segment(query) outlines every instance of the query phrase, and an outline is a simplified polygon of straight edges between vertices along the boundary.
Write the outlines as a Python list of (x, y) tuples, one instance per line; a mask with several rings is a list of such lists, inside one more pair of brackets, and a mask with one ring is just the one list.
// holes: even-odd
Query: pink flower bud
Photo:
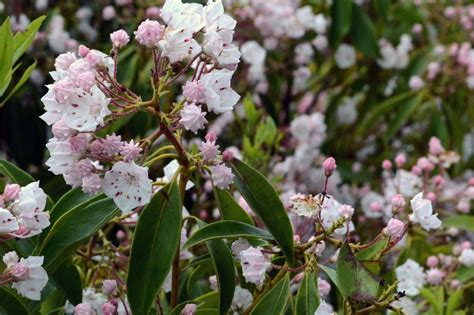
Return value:
[(459, 280), (455, 279), (450, 282), (450, 287), (454, 290), (460, 287), (461, 283)]
[(437, 199), (437, 195), (433, 192), (429, 192), (427, 193), (425, 198), (431, 201), (431, 202), (435, 202)]
[(116, 280), (111, 279), (107, 279), (103, 281), (102, 286), (103, 293), (107, 295), (115, 295), (117, 291), (117, 284)]
[(113, 315), (117, 314), (117, 305), (115, 305), (111, 302), (105, 302), (101, 307), (103, 314), (104, 315)]
[(89, 64), (93, 66), (94, 67), (100, 63), (101, 61), (101, 59), (99, 55), (91, 52), (90, 53), (89, 52), (85, 58)]
[(188, 102), (197, 103), (203, 103), (206, 101), (206, 97), (205, 92), (206, 92), (206, 88), (201, 82), (197, 81), (187, 81), (183, 88), (183, 94), (186, 98)]
[(52, 85), (52, 90), (54, 94), (56, 101), (60, 103), (65, 103), (74, 96), (74, 89), (75, 87), (73, 82), (68, 78), (64, 78), (56, 82)]
[(31, 269), (21, 263), (16, 263), (10, 272), (13, 277), (14, 277), (14, 281), (19, 281), (24, 280), (28, 277), (30, 270)]
[(382, 164), (382, 168), (385, 170), (390, 170), (392, 168), (392, 164), (391, 161), (390, 161), (386, 159), (384, 160), (383, 160)]
[(17, 200), (19, 197), (20, 192), (21, 188), (18, 184), (8, 184), (10, 185), (6, 185), (3, 194), (3, 199), (5, 202)]
[(402, 167), (406, 162), (406, 156), (402, 153), (398, 154), (395, 158), (395, 162), (398, 168)]
[(404, 208), (404, 207), (406, 203), (403, 196), (400, 194), (398, 194), (394, 196), (391, 201), (393, 207), (398, 210)]
[(393, 238), (400, 238), (403, 234), (405, 227), (404, 223), (401, 221), (397, 219), (391, 218), (388, 223), (384, 231), (385, 234)]
[(443, 187), (446, 182), (446, 181), (443, 177), (442, 175), (438, 175), (434, 177), (434, 181), (435, 185), (441, 187), (442, 185)]
[(92, 71), (88, 71), (78, 75), (76, 79), (76, 83), (77, 87), (81, 88), (85, 91), (89, 92), (91, 88), (95, 85), (96, 81), (94, 73)]
[(234, 153), (230, 150), (226, 149), (223, 153), (222, 157), (225, 162), (229, 162), (233, 160), (234, 158)]
[(58, 121), (52, 126), (52, 132), (55, 138), (59, 140), (65, 140), (77, 134), (77, 131), (71, 128), (65, 123), (63, 119), (62, 119)]
[(473, 186), (474, 188), (474, 178), (470, 178), (469, 181), (469, 186)]
[(427, 282), (431, 284), (432, 285), (436, 285), (440, 284), (443, 280), (445, 273), (441, 270), (437, 268), (432, 268), (426, 272)]
[(471, 249), (472, 247), (472, 243), (469, 241), (463, 241), (461, 244), (461, 249), (463, 250), (467, 249)]
[(78, 52), (80, 56), (84, 58), (89, 54), (90, 50), (89, 48), (83, 45), (80, 45), (78, 49)]
[(129, 41), (129, 35), (122, 29), (120, 29), (110, 34), (110, 38), (112, 42), (114, 48), (115, 48), (119, 49), (124, 47)]
[(85, 302), (83, 303), (81, 303), (75, 306), (74, 313), (76, 315), (94, 315), (92, 307), (89, 303)]
[(428, 267), (433, 268), (437, 267), (439, 263), (439, 259), (435, 256), (429, 256), (427, 260), (427, 263), (426, 263)]
[(297, 274), (297, 276), (296, 274), (292, 280), (293, 283), (296, 284), (300, 283), (304, 277), (304, 272), (301, 272)]
[(318, 292), (320, 296), (320, 297), (324, 297), (328, 295), (329, 294), (331, 289), (331, 285), (325, 280), (320, 278), (318, 278)]
[(149, 48), (155, 48), (159, 46), (159, 41), (163, 38), (165, 27), (158, 22), (147, 19), (147, 20), (142, 22), (139, 26), (136, 32), (134, 32), (136, 40), (141, 44)]
[(325, 176), (328, 177), (330, 177), (336, 168), (337, 168), (336, 161), (333, 157), (329, 157), (324, 161), (323, 166), (325, 172)]
[(120, 230), (116, 232), (116, 238), (119, 240), (124, 240), (126, 237), (126, 233), (122, 230)]
[(151, 19), (154, 20), (158, 19), (160, 16), (161, 11), (159, 7), (153, 6), (147, 8), (145, 14), (146, 17)]
[(205, 210), (201, 210), (199, 213), (199, 215), (200, 219), (205, 220), (207, 220), (209, 217), (209, 215), (207, 211)]
[(441, 141), (436, 137), (431, 137), (431, 138), (429, 142), (429, 152), (434, 155), (437, 156), (438, 156), (443, 153), (444, 153), (445, 150), (441, 143)]
[(114, 7), (110, 5), (109, 5), (105, 7), (104, 7), (102, 12), (102, 16), (105, 21), (107, 21), (111, 20), (116, 17), (116, 12)]
[(421, 77), (417, 76), (412, 76), (410, 79), (408, 84), (409, 84), (410, 89), (411, 89), (414, 91), (418, 91), (422, 89), (425, 85), (425, 84)]
[(354, 208), (349, 205), (342, 205), (339, 209), (339, 211), (344, 218), (349, 219), (351, 218), (354, 213)]
[(217, 164), (219, 165), (211, 166), (211, 173), (212, 179), (214, 183), (218, 188), (225, 189), (229, 188), (230, 184), (232, 184), (234, 176), (231, 169), (223, 164)]
[(215, 132), (211, 131), (207, 133), (205, 137), (206, 141), (211, 142), (215, 142), (217, 140), (217, 136)]
[(195, 304), (186, 304), (182, 311), (181, 310), (181, 315), (194, 315), (197, 309), (197, 305)]
[(422, 173), (422, 169), (419, 167), (415, 165), (414, 165), (411, 170), (412, 173), (416, 175), (420, 175)]
[(293, 239), (294, 243), (300, 244), (301, 238), (299, 235), (295, 234), (294, 236), (293, 234)]
[(459, 200), (456, 206), (457, 210), (463, 213), (469, 213), (470, 209), (470, 201), (467, 199), (462, 199), (460, 200)]
[(412, 30), (413, 33), (417, 34), (421, 33), (421, 32), (423, 28), (421, 24), (417, 23), (413, 25)]

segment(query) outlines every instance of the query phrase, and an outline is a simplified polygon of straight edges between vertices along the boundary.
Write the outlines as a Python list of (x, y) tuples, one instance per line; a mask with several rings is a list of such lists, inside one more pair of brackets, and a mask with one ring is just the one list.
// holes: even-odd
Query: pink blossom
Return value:
[(220, 147), (216, 144), (216, 138), (215, 133), (211, 132), (206, 135), (206, 142), (201, 142), (200, 146), (199, 144), (199, 149), (201, 154), (205, 161), (210, 161), (215, 159), (220, 152), (218, 148)]
[(402, 236), (405, 228), (405, 226), (403, 222), (397, 219), (391, 218), (388, 223), (384, 231), (387, 235), (393, 238), (398, 238)]
[(391, 161), (390, 161), (386, 159), (384, 160), (383, 160), (382, 164), (382, 168), (385, 170), (390, 170), (392, 168), (392, 164)]
[(102, 283), (102, 292), (103, 290), (104, 294), (111, 295), (115, 295), (117, 292), (117, 284), (116, 280), (110, 279), (104, 279)]
[(67, 71), (70, 65), (76, 61), (78, 59), (77, 58), (74, 53), (69, 52), (67, 53), (61, 54), (56, 58), (55, 63), (55, 69), (58, 71)]
[(439, 263), (439, 261), (437, 257), (435, 256), (429, 256), (427, 260), (427, 266), (431, 268), (435, 268)]
[(121, 149), (123, 144), (121, 140), (121, 136), (119, 134), (118, 136), (114, 133), (110, 135), (107, 135), (105, 139), (103, 141), (103, 153), (106, 155), (111, 157), (119, 153)]
[(136, 40), (141, 44), (150, 48), (155, 48), (159, 46), (159, 42), (164, 36), (165, 27), (158, 22), (147, 19), (140, 24), (136, 32), (134, 32)]
[(70, 138), (69, 137), (69, 142), (74, 153), (82, 153), (86, 150), (91, 138), (92, 137), (88, 134), (84, 133), (80, 133), (76, 135)]
[(74, 311), (74, 315), (91, 315), (95, 314), (93, 312), (92, 306), (88, 303), (86, 301), (75, 306)]
[(109, 5), (105, 7), (104, 7), (102, 11), (102, 16), (105, 21), (107, 21), (111, 20), (116, 17), (116, 12), (114, 7), (110, 5)]
[(337, 168), (336, 161), (333, 157), (329, 157), (324, 161), (323, 166), (325, 172), (325, 176), (330, 177), (336, 168)]
[(129, 41), (129, 36), (125, 30), (121, 29), (110, 34), (110, 38), (112, 42), (114, 48), (119, 49), (124, 47)]
[(219, 188), (223, 189), (227, 189), (233, 181), (234, 175), (229, 167), (228, 167), (223, 164), (217, 164), (219, 165), (211, 166), (211, 171), (212, 179), (215, 185)]
[(160, 12), (161, 12), (160, 8), (155, 6), (150, 6), (152, 7), (148, 7), (145, 12), (145, 16), (148, 18), (156, 20), (157, 19), (160, 17)]
[(346, 219), (350, 219), (354, 213), (354, 208), (349, 205), (343, 205), (338, 209), (342, 216), (346, 218)]
[(426, 199), (430, 200), (431, 202), (435, 202), (437, 198), (437, 195), (433, 192), (428, 192), (426, 195)]
[(222, 155), (223, 161), (228, 162), (232, 161), (234, 157), (234, 155), (233, 151), (232, 151), (228, 149), (226, 149), (223, 153)]
[(134, 143), (134, 140), (130, 140), (130, 142), (123, 142), (120, 151), (120, 153), (123, 157), (125, 162), (130, 162), (137, 159), (140, 155), (140, 152), (143, 150), (137, 145), (139, 144)]
[(432, 285), (439, 285), (443, 280), (445, 273), (441, 270), (437, 268), (432, 268), (427, 271), (426, 276), (427, 282), (431, 284)]
[(115, 302), (115, 304), (109, 301), (109, 302), (104, 303), (101, 307), (103, 314), (104, 315), (113, 315), (117, 314), (117, 306)]
[(183, 95), (186, 97), (187, 101), (194, 103), (204, 103), (206, 99), (206, 94), (205, 96), (206, 88), (200, 81), (187, 81), (183, 88)]
[(408, 84), (409, 84), (410, 89), (414, 90), (412, 91), (417, 91), (422, 89), (425, 85), (425, 84), (421, 77), (417, 76), (412, 76), (410, 79)]
[(78, 52), (81, 57), (85, 58), (88, 54), (90, 51), (91, 50), (87, 47), (83, 45), (80, 45), (78, 49)]
[(406, 162), (406, 156), (402, 153), (398, 154), (395, 158), (395, 162), (398, 168), (402, 167)]
[(266, 271), (271, 267), (271, 264), (266, 258), (263, 254), (260, 248), (251, 247), (247, 249), (240, 252), (240, 257), (243, 275), (247, 283), (252, 283), (260, 287), (263, 285), (265, 278)]
[(184, 107), (181, 111), (181, 117), (180, 122), (186, 130), (192, 131), (193, 133), (197, 133), (198, 130), (202, 129), (207, 122), (206, 118), (205, 120), (206, 113), (201, 111), (201, 107), (192, 103), (184, 106)]
[(17, 184), (8, 184), (7, 186), (6, 184), (3, 194), (3, 199), (5, 202), (17, 200), (19, 198), (21, 189), (19, 185)]
[(87, 176), (82, 178), (82, 188), (85, 193), (94, 194), (99, 192), (102, 186), (102, 181), (101, 177), (97, 174), (91, 174)]
[(186, 304), (184, 308), (181, 312), (181, 315), (194, 315), (196, 311), (198, 305), (189, 303), (190, 304)]
[(331, 285), (326, 280), (319, 278), (318, 279), (318, 292), (320, 296), (320, 297), (324, 297), (328, 295), (329, 294), (331, 289)]
[(419, 166), (415, 165), (414, 165), (411, 170), (412, 173), (416, 175), (421, 175), (422, 171), (422, 170)]
[(58, 81), (52, 85), (52, 90), (54, 94), (56, 101), (60, 103), (65, 103), (69, 101), (72, 97), (74, 94), (74, 89), (75, 87), (73, 82), (68, 78), (65, 78)]
[(82, 89), (87, 92), (90, 92), (91, 88), (96, 84), (96, 79), (94, 73), (91, 71), (87, 71), (78, 75), (76, 79), (76, 86)]
[(400, 194), (398, 194), (393, 197), (392, 198), (391, 202), (393, 207), (398, 210), (398, 209), (402, 209), (405, 205), (405, 201), (403, 196)]
[(77, 134), (77, 131), (71, 128), (65, 123), (63, 119), (60, 120), (53, 124), (52, 128), (52, 132), (54, 136), (55, 137), (59, 140), (65, 140)]
[(438, 156), (445, 152), (445, 150), (441, 143), (440, 139), (436, 137), (431, 137), (430, 141), (429, 142), (429, 152), (434, 155), (437, 156)]

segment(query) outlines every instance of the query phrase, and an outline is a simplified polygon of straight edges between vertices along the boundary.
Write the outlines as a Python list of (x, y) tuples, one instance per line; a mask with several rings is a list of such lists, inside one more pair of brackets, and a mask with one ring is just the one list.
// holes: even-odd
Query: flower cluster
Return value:
[(49, 217), (49, 213), (44, 211), (46, 206), (47, 197), (43, 190), (39, 187), (39, 182), (34, 182), (22, 187), (17, 184), (10, 184), (6, 186), (2, 195), (0, 195), (0, 238), (27, 238), (38, 234), (50, 225)]

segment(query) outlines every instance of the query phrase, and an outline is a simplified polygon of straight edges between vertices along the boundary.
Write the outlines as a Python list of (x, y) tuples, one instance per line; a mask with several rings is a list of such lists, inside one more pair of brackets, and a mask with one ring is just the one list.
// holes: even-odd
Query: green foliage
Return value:
[(258, 302), (250, 313), (251, 315), (270, 314), (279, 315), (283, 314), (287, 305), (288, 296), (290, 291), (289, 278), (287, 274), (272, 288), (266, 293), (262, 299)]
[(169, 272), (178, 247), (181, 233), (181, 221), (182, 203), (179, 190), (177, 184), (173, 181), (155, 194), (150, 202), (143, 210), (140, 216), (135, 232), (135, 236), (132, 245), (130, 261), (127, 280), (128, 299), (133, 313), (140, 314), (148, 314), (158, 292), (166, 278)]
[(22, 299), (19, 298), (17, 294), (13, 293), (13, 291), (3, 286), (0, 286), (0, 313), (7, 315), (29, 315), (30, 313)]
[(229, 191), (220, 189), (214, 186), (213, 190), (217, 205), (219, 209), (224, 220), (230, 220), (239, 221), (250, 225), (254, 225), (253, 221), (250, 217), (245, 211), (235, 200)]
[(234, 159), (229, 163), (235, 176), (235, 184), (237, 188), (241, 193), (252, 209), (262, 220), (265, 224), (267, 228), (280, 246), (290, 265), (294, 264), (293, 234), (292, 227), (283, 205), (277, 193), (263, 175), (259, 172), (238, 159)]
[(319, 298), (318, 288), (317, 281), (317, 273), (312, 271), (306, 271), (302, 280), (301, 285), (296, 296), (295, 305), (295, 314), (300, 315), (313, 315), (320, 303)]

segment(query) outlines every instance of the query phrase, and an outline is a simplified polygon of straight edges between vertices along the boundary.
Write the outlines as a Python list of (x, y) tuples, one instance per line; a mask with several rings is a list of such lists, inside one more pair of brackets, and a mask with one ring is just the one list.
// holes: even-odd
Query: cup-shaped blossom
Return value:
[(147, 19), (140, 24), (138, 28), (134, 33), (136, 39), (140, 44), (145, 46), (149, 48), (155, 48), (159, 46), (159, 41), (163, 38), (165, 30), (165, 26), (161, 25), (158, 21), (154, 21)]
[(246, 281), (254, 284), (260, 287), (263, 285), (265, 278), (266, 271), (271, 267), (271, 264), (263, 254), (260, 248), (251, 247), (247, 249), (240, 252), (240, 256), (242, 268), (243, 275)]
[(129, 41), (129, 36), (125, 30), (121, 29), (110, 34), (110, 38), (112, 42), (114, 48), (119, 49), (124, 47)]

